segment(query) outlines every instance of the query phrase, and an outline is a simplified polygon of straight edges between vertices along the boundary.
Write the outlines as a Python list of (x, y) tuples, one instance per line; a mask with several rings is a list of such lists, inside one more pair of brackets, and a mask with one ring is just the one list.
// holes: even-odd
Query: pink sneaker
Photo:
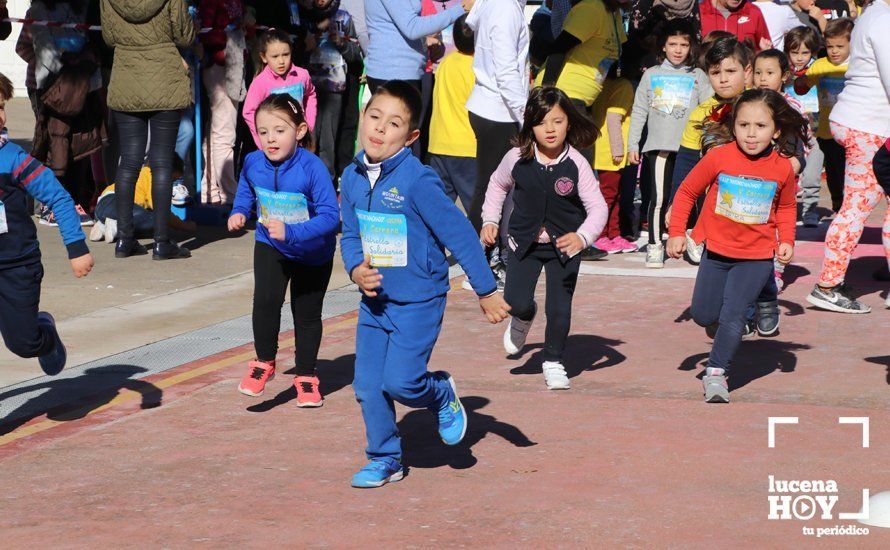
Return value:
[(629, 241), (624, 238), (619, 236), (615, 238), (611, 241), (614, 247), (618, 249), (619, 252), (635, 252), (638, 250), (638, 246), (636, 244)]
[(297, 407), (322, 407), (324, 400), (319, 391), (319, 379), (315, 376), (296, 376), (294, 382), (297, 392)]
[(610, 254), (619, 253), (620, 249), (615, 246), (614, 241), (605, 237), (601, 237), (592, 245), (598, 249), (606, 252)]
[(275, 362), (262, 362), (258, 360), (249, 361), (248, 368), (248, 372), (241, 381), (238, 388), (241, 393), (253, 397), (261, 396), (264, 391), (266, 383), (274, 379), (275, 373)]

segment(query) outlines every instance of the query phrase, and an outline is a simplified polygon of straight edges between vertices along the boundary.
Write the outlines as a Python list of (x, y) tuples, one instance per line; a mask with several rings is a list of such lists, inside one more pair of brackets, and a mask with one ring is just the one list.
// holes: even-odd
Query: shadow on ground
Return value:
[[(784, 373), (795, 372), (797, 365), (796, 351), (811, 349), (809, 345), (763, 338), (742, 342), (732, 364), (729, 379), (729, 387), (731, 391), (741, 388), (753, 381), (771, 374), (777, 371)], [(688, 356), (677, 369), (683, 371), (690, 371), (701, 369), (697, 376), (699, 379), (703, 376), (709, 353), (704, 352)]]
[[(323, 396), (328, 396), (351, 384), (354, 376), (354, 370), (355, 354), (348, 354), (333, 360), (318, 360), (317, 368), (320, 384), (320, 391)], [(247, 411), (263, 413), (296, 399), (297, 395), (295, 387), (292, 384), (272, 398), (247, 407)], [(296, 372), (295, 367), (280, 374), (295, 376)]]
[[(594, 335), (582, 334), (577, 334), (568, 336), (563, 360), (563, 364), (570, 379), (584, 372), (594, 371), (618, 365), (626, 361), (626, 356), (614, 348), (624, 343), (620, 340), (610, 339)], [(539, 344), (527, 345), (513, 358), (523, 358), (530, 350), (538, 349), (527, 359), (525, 363), (510, 370), (510, 374), (517, 375), (542, 374), (542, 350), (543, 344)]]

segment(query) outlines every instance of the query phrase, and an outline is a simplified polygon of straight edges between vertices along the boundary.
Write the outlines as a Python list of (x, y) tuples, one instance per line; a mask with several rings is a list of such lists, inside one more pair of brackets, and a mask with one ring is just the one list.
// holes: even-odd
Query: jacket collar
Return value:
[(304, 153), (303, 148), (298, 146), (292, 155), (279, 163), (274, 163), (267, 158), (264, 153), (263, 158), (264, 166), (273, 171), (276, 167), (281, 171), (288, 171), (293, 165), (298, 163), (300, 158)]
[[(406, 159), (413, 154), (409, 148), (405, 147), (400, 152), (381, 162), (381, 177), (393, 171)], [(362, 149), (353, 160), (353, 164), (355, 165), (358, 172), (363, 176), (367, 176), (367, 166), (365, 162), (365, 154)]]
[(295, 76), (293, 77), (299, 76), (298, 69), (297, 65), (292, 63), (291, 67), (282, 77), (276, 73), (267, 65), (263, 70), (268, 73), (269, 77), (273, 78), (273, 79), (282, 81), (286, 81), (288, 77)]

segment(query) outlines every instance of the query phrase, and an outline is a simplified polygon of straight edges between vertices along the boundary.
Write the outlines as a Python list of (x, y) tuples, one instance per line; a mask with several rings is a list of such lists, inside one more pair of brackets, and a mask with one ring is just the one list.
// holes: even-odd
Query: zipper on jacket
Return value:
[(276, 193), (278, 190), (278, 183), (277, 185), (278, 180), (278, 176), (279, 166), (275, 166), (274, 169), (273, 189)]

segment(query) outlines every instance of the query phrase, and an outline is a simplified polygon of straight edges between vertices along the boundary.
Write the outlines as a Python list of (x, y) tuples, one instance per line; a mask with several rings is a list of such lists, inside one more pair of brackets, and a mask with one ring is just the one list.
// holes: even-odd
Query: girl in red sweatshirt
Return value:
[(766, 89), (751, 89), (741, 94), (731, 110), (718, 123), (708, 127), (710, 149), (683, 182), (674, 200), (667, 250), (672, 258), (681, 258), (686, 247), (685, 228), (692, 207), (699, 196), (706, 192), (704, 207), (692, 235), (693, 241), (706, 243), (696, 280), (691, 307), (692, 318), (715, 339), (703, 380), (706, 401), (727, 403), (730, 399), (727, 378), (730, 363), (741, 340), (746, 321), (746, 313), (773, 272), (773, 256), (784, 264), (792, 260), (796, 222), (796, 178), (790, 159), (795, 154), (797, 141), (806, 139), (807, 122), (778, 92)]

